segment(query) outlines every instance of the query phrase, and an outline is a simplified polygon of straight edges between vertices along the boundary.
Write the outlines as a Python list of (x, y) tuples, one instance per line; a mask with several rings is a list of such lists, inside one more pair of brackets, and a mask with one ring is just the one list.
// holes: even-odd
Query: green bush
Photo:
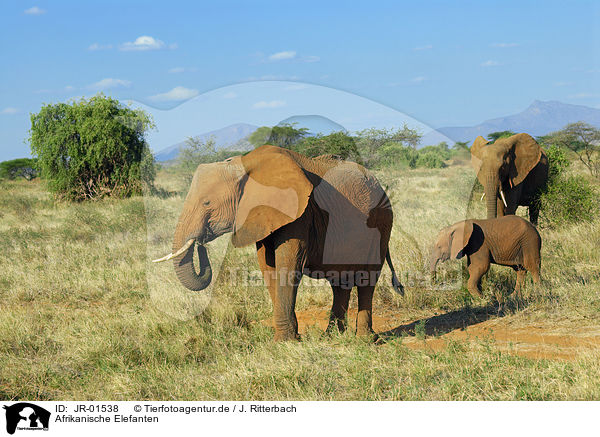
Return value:
[(582, 221), (590, 221), (596, 216), (599, 206), (594, 188), (588, 180), (581, 176), (574, 176), (566, 173), (571, 164), (565, 149), (555, 145), (552, 145), (544, 149), (549, 161), (549, 176), (547, 186), (540, 196), (540, 210), (543, 218), (548, 224), (557, 225)]
[(546, 189), (542, 194), (540, 198), (542, 217), (551, 224), (558, 225), (568, 223), (573, 223), (593, 220), (597, 214), (599, 206), (596, 192), (588, 180), (582, 176), (564, 176), (564, 175), (551, 181)]
[(430, 150), (423, 153), (420, 150), (416, 165), (417, 167), (436, 168), (442, 168), (446, 166), (444, 162), (444, 157), (441, 153), (437, 151)]
[(438, 144), (433, 146), (426, 146), (420, 149), (419, 150), (419, 154), (425, 154), (429, 152), (432, 152), (436, 154), (444, 160), (450, 159), (452, 157), (453, 151), (451, 150), (446, 142), (442, 142)]
[(548, 159), (549, 163), (549, 184), (559, 179), (569, 167), (571, 163), (568, 158), (565, 150), (555, 145), (551, 145), (551, 146), (545, 149), (545, 153)]
[(31, 180), (38, 176), (37, 161), (34, 159), (23, 158), (0, 162), (0, 178), (9, 179), (15, 179), (19, 177), (25, 178), (27, 180)]
[(416, 168), (419, 152), (412, 147), (403, 145), (403, 144), (395, 142), (387, 142), (377, 152), (374, 159), (372, 161), (374, 167), (379, 168), (401, 166), (412, 168)]
[(344, 132), (335, 132), (325, 136), (319, 135), (305, 138), (292, 147), (292, 149), (307, 156), (312, 157), (328, 154), (337, 155), (344, 159), (350, 159), (360, 163), (361, 161), (357, 147), (353, 138)]
[(49, 188), (58, 197), (73, 200), (82, 200), (110, 196), (125, 197), (141, 193), (143, 183), (152, 184), (154, 176), (154, 159), (145, 141), (145, 133), (154, 126), (151, 116), (141, 110), (133, 110), (120, 104), (117, 100), (100, 95), (91, 98), (67, 103), (44, 105), (38, 114), (31, 114), (30, 142), (32, 153), (37, 157), (42, 176), (48, 180)]

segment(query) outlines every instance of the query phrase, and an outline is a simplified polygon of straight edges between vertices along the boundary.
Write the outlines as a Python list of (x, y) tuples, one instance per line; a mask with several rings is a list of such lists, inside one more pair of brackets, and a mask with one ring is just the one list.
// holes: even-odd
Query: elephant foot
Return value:
[(300, 339), (300, 335), (296, 332), (292, 330), (276, 330), (275, 333), (274, 337), (274, 341), (278, 342), (281, 341), (285, 341), (294, 340), (299, 341)]
[(329, 334), (337, 331), (340, 333), (346, 332), (347, 326), (345, 319), (339, 319), (333, 318), (331, 319), (330, 319), (327, 327), (325, 332)]
[(474, 288), (468, 288), (468, 290), (473, 298), (482, 298), (484, 297), (482, 292), (476, 287)]

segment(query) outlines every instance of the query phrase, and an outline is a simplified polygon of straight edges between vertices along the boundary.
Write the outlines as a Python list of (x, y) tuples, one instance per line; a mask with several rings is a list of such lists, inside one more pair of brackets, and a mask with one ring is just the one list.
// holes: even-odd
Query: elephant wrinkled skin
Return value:
[(487, 218), (492, 218), (515, 214), (518, 205), (528, 206), (530, 221), (536, 226), (539, 213), (538, 197), (542, 189), (546, 186), (548, 178), (548, 160), (542, 149), (530, 135), (522, 133), (506, 138), (502, 138), (490, 145), (482, 136), (476, 138), (471, 148), (471, 163), (475, 170), (478, 179), (484, 188), (484, 194), (486, 198)]
[[(392, 271), (392, 283), (397, 292), (402, 293), (402, 287), (393, 270), (388, 248), (393, 216), (388, 197), (373, 175), (360, 165), (330, 156), (309, 158), (289, 150), (265, 144), (245, 155), (210, 164), (201, 164), (196, 170), (175, 231), (172, 254), (160, 260), (173, 259), (177, 276), (183, 285), (192, 290), (201, 290), (209, 285), (212, 275), (204, 244), (227, 232), (233, 232), (232, 243), (237, 247), (256, 244), (259, 265), (272, 300), (276, 340), (298, 338), (298, 326), (294, 310), (297, 290), (302, 275), (327, 279), (334, 290), (330, 326), (345, 329), (345, 317), (352, 287), (357, 285), (358, 301), (357, 334), (372, 333), (372, 296), (383, 264), (386, 259)], [(196, 273), (192, 259), (194, 245), (200, 251), (200, 273)]]
[(468, 289), (473, 297), (483, 297), (480, 288), (480, 279), (489, 269), (491, 263), (511, 267), (518, 272), (514, 293), (518, 294), (522, 286), (527, 271), (530, 272), (536, 285), (540, 282), (540, 273), (541, 261), (540, 257), (541, 243), (540, 235), (533, 225), (520, 217), (512, 215), (499, 218), (478, 220), (474, 219), (458, 222), (441, 230), (431, 252), (430, 266), (432, 278), (435, 278), (435, 273), (438, 262), (443, 262), (451, 258), (458, 259), (467, 256), (467, 266), (469, 274)]

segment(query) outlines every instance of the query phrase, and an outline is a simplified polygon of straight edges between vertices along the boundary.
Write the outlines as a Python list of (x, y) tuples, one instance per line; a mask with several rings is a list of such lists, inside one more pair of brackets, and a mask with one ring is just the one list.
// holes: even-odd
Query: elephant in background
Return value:
[(430, 266), (432, 277), (434, 279), (438, 262), (443, 262), (451, 258), (457, 260), (467, 255), (467, 267), (469, 275), (467, 288), (473, 297), (482, 297), (480, 286), (480, 279), (489, 269), (491, 263), (511, 267), (517, 271), (517, 279), (513, 294), (518, 294), (522, 286), (527, 270), (531, 273), (535, 285), (539, 284), (541, 261), (540, 255), (541, 245), (541, 238), (537, 230), (532, 224), (520, 217), (513, 215), (493, 219), (467, 220), (458, 222), (441, 230), (431, 252)]
[(521, 133), (506, 138), (502, 138), (491, 144), (480, 136), (476, 138), (471, 148), (471, 162), (479, 181), (484, 188), (484, 196), (486, 197), (487, 219), (515, 214), (518, 205), (528, 206), (530, 221), (537, 226), (539, 212), (538, 197), (542, 189), (546, 186), (548, 179), (548, 159), (539, 145), (529, 134)]
[[(175, 231), (171, 254), (155, 261), (173, 260), (177, 277), (184, 286), (191, 290), (202, 290), (211, 283), (212, 272), (204, 244), (225, 233), (232, 232), (232, 243), (236, 248), (256, 244), (259, 265), (272, 301), (276, 340), (298, 338), (298, 325), (294, 310), (297, 291), (302, 275), (327, 279), (333, 290), (333, 301), (329, 327), (337, 326), (341, 330), (345, 329), (345, 316), (348, 308), (351, 289), (356, 285), (358, 292), (357, 334), (372, 334), (372, 296), (383, 264), (386, 259), (392, 272), (392, 284), (397, 292), (402, 293), (403, 289), (395, 274), (388, 249), (393, 216), (389, 199), (375, 177), (362, 166), (330, 156), (310, 158), (286, 149), (264, 145), (242, 156), (238, 156), (216, 163), (199, 165), (195, 173)], [(198, 274), (193, 265), (194, 246), (198, 252), (200, 263)]]

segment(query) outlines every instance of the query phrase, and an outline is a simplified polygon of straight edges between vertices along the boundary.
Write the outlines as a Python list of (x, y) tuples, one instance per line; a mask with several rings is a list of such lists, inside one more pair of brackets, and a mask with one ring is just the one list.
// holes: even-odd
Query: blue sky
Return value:
[[(535, 100), (555, 100), (600, 108), (599, 13), (597, 2), (519, 1), (487, 2), (378, 2), (376, 6), (361, 2), (201, 2), (169, 1), (159, 5), (144, 1), (98, 1), (21, 0), (2, 2), (2, 65), (0, 72), (0, 160), (28, 155), (27, 134), (30, 112), (37, 112), (43, 102), (53, 103), (102, 91), (124, 101), (141, 102), (157, 119), (158, 131), (151, 136), (155, 150), (182, 140), (176, 136), (194, 135), (235, 122), (270, 124), (294, 114), (295, 109), (318, 113), (321, 107), (336, 106), (328, 87), (358, 96), (351, 106), (339, 100), (340, 118), (360, 118), (363, 114), (360, 103), (370, 99), (433, 127), (476, 124), (486, 119), (519, 112)], [(217, 88), (223, 94), (214, 107), (192, 105), (188, 98), (198, 102), (205, 93), (216, 96)], [(289, 89), (292, 81), (320, 86), (304, 88), (316, 92)], [(190, 124), (175, 129), (174, 119), (188, 119)], [(180, 106), (178, 118), (168, 114), (170, 109)], [(277, 80), (266, 87), (252, 81)]]

